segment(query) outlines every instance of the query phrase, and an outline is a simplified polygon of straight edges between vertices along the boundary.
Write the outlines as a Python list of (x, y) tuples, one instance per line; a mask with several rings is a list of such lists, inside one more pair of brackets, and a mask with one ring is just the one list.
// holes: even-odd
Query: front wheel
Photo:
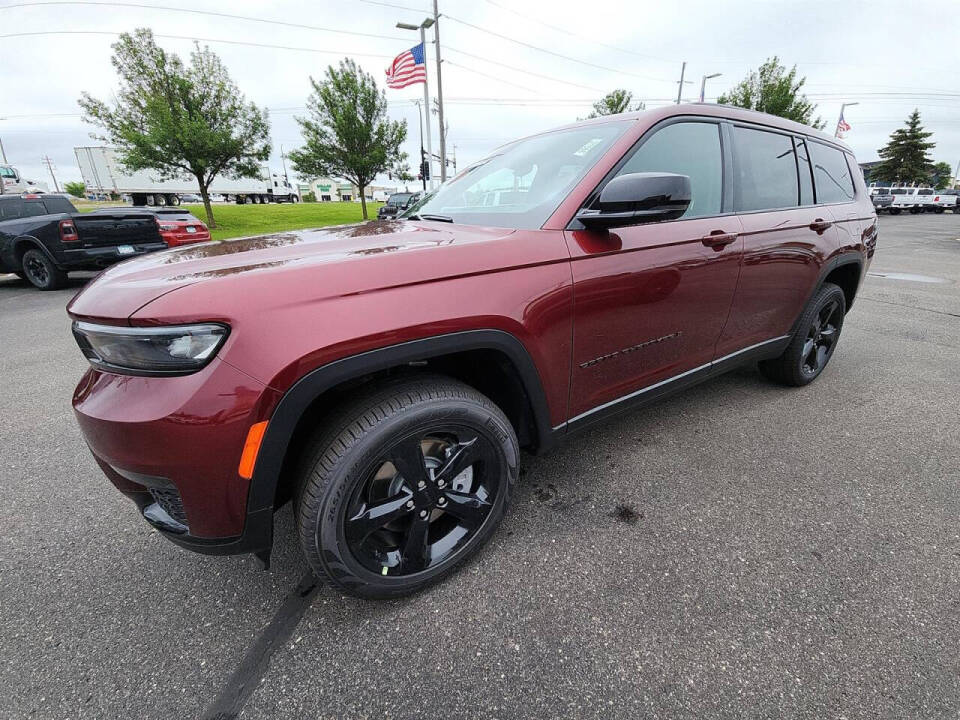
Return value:
[(760, 362), (759, 366), (762, 373), (774, 381), (793, 386), (803, 386), (813, 381), (823, 370), (835, 351), (842, 327), (846, 310), (845, 295), (840, 287), (831, 283), (824, 283), (806, 307), (791, 341), (780, 357)]
[(445, 377), (432, 375), (394, 382), (343, 409), (328, 425), (317, 433), (304, 456), (296, 499), (296, 517), (302, 549), (315, 572), (346, 592), (366, 598), (387, 598), (409, 594), (441, 579), (481, 548), (498, 526), (507, 507), (518, 472), (519, 447), (512, 425), (493, 402), (469, 386)]

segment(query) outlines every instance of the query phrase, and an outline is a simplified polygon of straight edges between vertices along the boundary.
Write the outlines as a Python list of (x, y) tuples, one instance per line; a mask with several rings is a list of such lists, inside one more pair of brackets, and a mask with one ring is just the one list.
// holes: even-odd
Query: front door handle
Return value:
[(726, 246), (734, 242), (737, 238), (737, 233), (727, 233), (721, 230), (715, 230), (708, 235), (701, 238), (701, 242), (708, 247), (712, 247), (715, 251), (719, 252)]
[(825, 221), (821, 218), (817, 218), (816, 220), (809, 225), (809, 228), (819, 234), (821, 234), (831, 227), (833, 223), (829, 221)]

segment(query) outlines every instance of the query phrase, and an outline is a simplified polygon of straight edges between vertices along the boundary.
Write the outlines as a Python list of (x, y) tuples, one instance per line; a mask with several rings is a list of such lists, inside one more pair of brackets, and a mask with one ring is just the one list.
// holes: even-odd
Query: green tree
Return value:
[(270, 156), (269, 123), (266, 111), (246, 101), (215, 53), (196, 44), (188, 68), (177, 55), (166, 52), (155, 43), (151, 30), (141, 28), (132, 33), (123, 33), (113, 47), (112, 63), (119, 76), (120, 87), (111, 106), (84, 93), (79, 101), (86, 121), (104, 129), (105, 133), (96, 137), (117, 147), (120, 161), (128, 171), (155, 170), (161, 179), (174, 179), (186, 174), (196, 179), (205, 208), (209, 227), (216, 228), (209, 197), (209, 187), (217, 176), (223, 175), (234, 178), (262, 176), (262, 165)]
[(820, 129), (826, 124), (820, 117), (813, 118), (816, 106), (801, 92), (806, 80), (802, 77), (798, 79), (796, 65), (788, 71), (780, 62), (778, 57), (774, 56), (761, 65), (758, 71), (753, 71), (728, 93), (721, 95), (718, 99), (718, 103), (755, 110), (782, 117)]
[(308, 118), (296, 117), (306, 144), (288, 153), (299, 176), (314, 178), (327, 176), (344, 178), (357, 186), (361, 198), (363, 219), (368, 217), (364, 191), (379, 173), (388, 173), (409, 178), (406, 154), (399, 150), (407, 135), (406, 122), (391, 121), (387, 115), (387, 102), (385, 92), (379, 90), (373, 77), (359, 69), (353, 59), (343, 59), (337, 68), (329, 66), (324, 80), (319, 82), (310, 77), (313, 90), (307, 101)]
[(633, 105), (633, 93), (625, 89), (615, 89), (602, 98), (601, 100), (593, 104), (593, 109), (586, 119), (590, 119), (610, 115), (642, 110), (646, 107), (642, 100)]
[(922, 129), (919, 111), (915, 109), (908, 118), (904, 127), (893, 132), (887, 145), (878, 151), (882, 163), (873, 169), (871, 175), (872, 180), (900, 183), (904, 184), (929, 182), (934, 166), (928, 154), (936, 143), (926, 141), (933, 133)]
[(68, 194), (78, 198), (83, 198), (85, 195), (85, 184), (82, 182), (69, 181), (64, 184), (64, 188)]
[(932, 167), (930, 184), (937, 190), (942, 190), (948, 188), (952, 173), (952, 169), (950, 164), (946, 162), (937, 162)]

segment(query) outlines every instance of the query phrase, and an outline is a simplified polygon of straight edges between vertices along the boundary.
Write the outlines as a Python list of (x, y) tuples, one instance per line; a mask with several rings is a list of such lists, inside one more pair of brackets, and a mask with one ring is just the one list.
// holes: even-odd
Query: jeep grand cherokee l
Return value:
[(178, 545), (207, 553), (251, 553), (268, 563), (276, 508), (292, 499), (301, 547), (315, 571), (343, 590), (367, 597), (390, 597), (414, 591), (450, 572), (489, 539), (505, 513), (518, 476), (522, 448), (537, 452), (613, 414), (647, 403), (744, 363), (758, 361), (765, 376), (796, 387), (814, 381), (830, 360), (876, 244), (877, 220), (856, 162), (847, 147), (818, 131), (783, 119), (717, 105), (683, 105), (583, 122), (510, 143), (467, 169), (395, 220), (264, 236), (176, 249), (126, 262), (101, 274), (69, 306), (76, 338), (90, 365), (74, 393), (75, 414), (98, 464), (115, 486), (135, 502), (146, 520)]

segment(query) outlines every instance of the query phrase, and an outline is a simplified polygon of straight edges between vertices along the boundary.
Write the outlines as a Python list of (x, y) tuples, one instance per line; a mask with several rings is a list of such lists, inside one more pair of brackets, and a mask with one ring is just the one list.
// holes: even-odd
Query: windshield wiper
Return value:
[(449, 216), (436, 214), (413, 214), (405, 217), (406, 219), (413, 220), (427, 220), (452, 223), (454, 222), (453, 218)]

